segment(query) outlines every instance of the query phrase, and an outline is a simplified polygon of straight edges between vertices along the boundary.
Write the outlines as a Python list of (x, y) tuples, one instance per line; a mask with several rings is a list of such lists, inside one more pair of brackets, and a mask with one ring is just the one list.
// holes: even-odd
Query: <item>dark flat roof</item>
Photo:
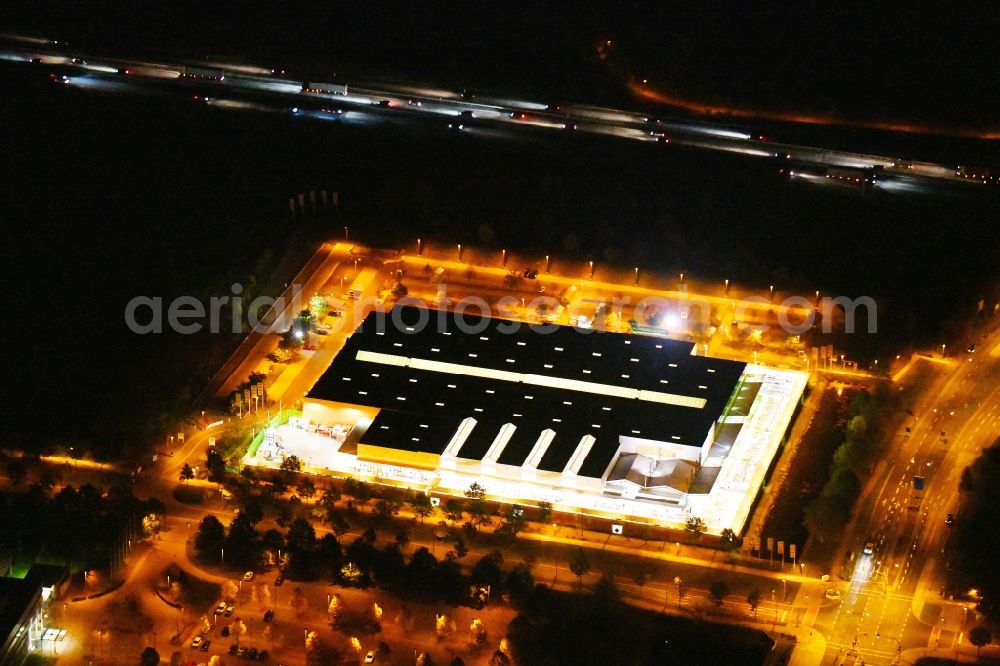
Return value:
[[(557, 433), (537, 467), (549, 471), (561, 472), (585, 434), (597, 439), (579, 472), (583, 476), (600, 477), (609, 465), (623, 435), (701, 447), (713, 422), (721, 415), (745, 367), (745, 363), (691, 355), (693, 343), (643, 335), (580, 331), (568, 326), (536, 325), (399, 305), (388, 313), (370, 313), (308, 395), (313, 398), (382, 408), (363, 439), (365, 443), (413, 451), (442, 453), (463, 419), (472, 417), (478, 422), (458, 453), (461, 458), (482, 459), (503, 425), (510, 422), (518, 427), (497, 462), (521, 466), (544, 429)], [(685, 401), (685, 397), (705, 400), (702, 408), (656, 402), (660, 399)], [(656, 393), (649, 400), (614, 394), (635, 389)], [(517, 381), (502, 373), (534, 376), (529, 382)], [(421, 368), (406, 365), (411, 359), (420, 359)]]

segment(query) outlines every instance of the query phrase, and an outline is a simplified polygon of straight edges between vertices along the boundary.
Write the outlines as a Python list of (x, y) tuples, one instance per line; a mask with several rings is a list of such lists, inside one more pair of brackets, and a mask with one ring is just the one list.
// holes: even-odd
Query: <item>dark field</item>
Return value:
[[(804, 508), (820, 494), (828, 478), (834, 451), (843, 441), (848, 410), (853, 392), (845, 392), (838, 396), (834, 389), (825, 389), (820, 406), (802, 439), (788, 468), (790, 473), (780, 484), (779, 494), (765, 520), (760, 541), (765, 542), (767, 537), (797, 544), (799, 553), (803, 552), (809, 534), (803, 523)], [(809, 543), (811, 551), (823, 546), (814, 541)], [(817, 558), (814, 552), (811, 561)]]
[(604, 596), (599, 585), (592, 596), (564, 594), (538, 588), (508, 628), (508, 635), (516, 663), (532, 666), (547, 664), (609, 665), (616, 664), (655, 664), (674, 663), (695, 666), (754, 665), (763, 663), (774, 643), (764, 632), (735, 625), (717, 624), (632, 608)]
[[(18, 405), (7, 425), (9, 436), (33, 444), (97, 441), (108, 450), (141, 449), (184, 409), (236, 341), (236, 336), (134, 336), (124, 327), (123, 308), (132, 296), (223, 295), (237, 281), (268, 293), (294, 273), (319, 241), (350, 225), (353, 237), (377, 246), (411, 246), (415, 237), (569, 257), (592, 256), (599, 262), (669, 274), (684, 271), (699, 278), (809, 293), (875, 296), (880, 302), (878, 335), (842, 336), (835, 344), (862, 362), (913, 344), (936, 344), (984, 299), (995, 301), (990, 285), (1000, 241), (994, 231), (997, 195), (974, 186), (933, 194), (863, 196), (780, 180), (767, 163), (745, 157), (540, 130), (505, 139), (446, 134), (436, 125), (336, 125), (271, 113), (225, 111), (193, 104), (175, 95), (126, 95), (53, 86), (31, 67), (4, 64), (0, 85), (5, 100), (0, 145), (6, 179), (2, 209), (9, 235), (3, 263), (18, 334), (2, 380)], [(287, 197), (310, 188), (340, 191), (342, 208), (336, 220), (291, 222)]]

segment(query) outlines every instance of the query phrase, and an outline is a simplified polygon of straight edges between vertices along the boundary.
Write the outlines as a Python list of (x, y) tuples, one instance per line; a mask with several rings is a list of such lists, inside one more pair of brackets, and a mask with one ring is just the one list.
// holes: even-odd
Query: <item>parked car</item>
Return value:
[(370, 664), (374, 663), (375, 656), (375, 652), (374, 651), (370, 651), (366, 654), (365, 659), (365, 664)]
[(216, 607), (215, 609), (215, 613), (219, 614), (223, 613), (226, 609), (227, 605), (225, 601), (220, 601)]
[(275, 614), (273, 609), (267, 609), (263, 615), (263, 622), (269, 622), (273, 619)]
[(205, 640), (201, 643), (200, 650), (203, 652), (207, 652), (209, 649), (211, 645), (211, 640)]
[(195, 636), (192, 640), (190, 646), (191, 648), (196, 649), (201, 646), (203, 640), (201, 636)]
[(252, 581), (254, 577), (254, 573), (251, 571), (246, 571), (243, 577), (243, 580), (247, 582)]
[(838, 600), (842, 597), (840, 591), (834, 588), (829, 588), (825, 591), (824, 595), (827, 599), (834, 600)]
[(948, 513), (946, 516), (945, 520), (945, 524), (948, 525), (952, 525), (954, 522), (954, 517), (952, 513)]
[(234, 607), (232, 605), (228, 605), (225, 610), (224, 613), (225, 616), (228, 617), (232, 615), (234, 611)]

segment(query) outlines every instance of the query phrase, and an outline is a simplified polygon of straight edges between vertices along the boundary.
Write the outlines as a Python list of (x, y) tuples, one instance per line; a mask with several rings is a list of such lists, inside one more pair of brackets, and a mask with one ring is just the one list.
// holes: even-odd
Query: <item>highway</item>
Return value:
[[(973, 462), (982, 447), (990, 445), (1000, 434), (1000, 355), (989, 353), (1000, 345), (1000, 330), (979, 341), (979, 352), (956, 354), (949, 359), (951, 365), (935, 364), (939, 374), (912, 409), (900, 431), (894, 434), (881, 467), (884, 473), (871, 478), (872, 494), (859, 503), (854, 531), (842, 546), (840, 577), (846, 581), (838, 586), (843, 598), (837, 603), (826, 605), (818, 615), (815, 626), (828, 635), (826, 663), (837, 664), (857, 656), (872, 664), (892, 664), (898, 652), (931, 648), (959, 650), (969, 645), (963, 636), (975, 619), (974, 603), (966, 598), (944, 598), (945, 564), (941, 556), (950, 528), (944, 521), (949, 512), (962, 519), (957, 507), (958, 484), (962, 469)], [(868, 556), (862, 551), (865, 543), (874, 542), (874, 552)], [(923, 490), (918, 490), (914, 477), (922, 477)]]
[(55, 44), (24, 43), (7, 36), (7, 46), (0, 45), (0, 61), (31, 64), (50, 74), (56, 84), (92, 89), (172, 92), (210, 106), (233, 110), (285, 113), (315, 122), (366, 123), (421, 123), (435, 125), (443, 131), (490, 137), (530, 136), (531, 132), (587, 133), (640, 142), (735, 153), (765, 160), (791, 180), (830, 187), (907, 193), (935, 191), (942, 184), (1000, 184), (995, 174), (958, 165), (904, 160), (896, 156), (875, 155), (811, 146), (774, 142), (748, 128), (701, 120), (651, 117), (639, 112), (574, 104), (545, 104), (531, 101), (467, 95), (451, 90), (400, 85), (356, 83), (318, 83), (287, 79), (267, 68), (214, 62), (155, 62), (108, 58), (67, 52)]

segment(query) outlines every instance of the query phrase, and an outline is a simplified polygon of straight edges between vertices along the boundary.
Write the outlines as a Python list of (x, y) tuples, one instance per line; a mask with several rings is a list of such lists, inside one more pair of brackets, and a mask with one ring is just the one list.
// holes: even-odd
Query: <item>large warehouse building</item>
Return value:
[(712, 532), (742, 528), (762, 479), (790, 424), (807, 377), (803, 374), (695, 355), (693, 343), (650, 336), (583, 331), (563, 326), (542, 326), (412, 307), (397, 307), (388, 313), (370, 313), (305, 400), (302, 418), (274, 431), (253, 462), (260, 465), (306, 448), (310, 466), (374, 480), (459, 494), (477, 481), (491, 498), (513, 502), (550, 501), (560, 510), (664, 524), (682, 524), (689, 516), (701, 516)]

